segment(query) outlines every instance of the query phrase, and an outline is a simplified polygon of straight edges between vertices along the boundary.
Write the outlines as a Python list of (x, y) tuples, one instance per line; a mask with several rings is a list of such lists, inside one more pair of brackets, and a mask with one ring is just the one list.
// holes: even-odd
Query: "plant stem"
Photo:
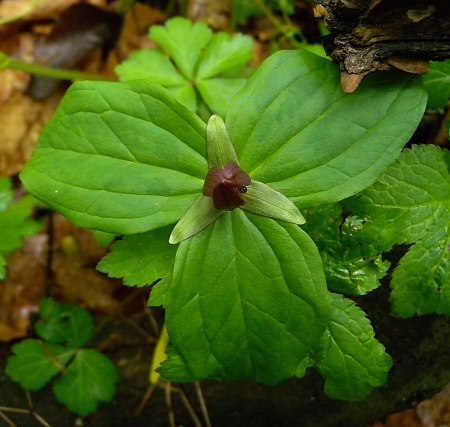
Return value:
[(34, 64), (30, 64), (12, 59), (1, 52), (0, 53), (0, 70), (8, 68), (46, 77), (72, 81), (79, 80), (109, 80), (109, 78), (103, 75), (87, 73), (75, 70), (68, 70), (60, 69)]

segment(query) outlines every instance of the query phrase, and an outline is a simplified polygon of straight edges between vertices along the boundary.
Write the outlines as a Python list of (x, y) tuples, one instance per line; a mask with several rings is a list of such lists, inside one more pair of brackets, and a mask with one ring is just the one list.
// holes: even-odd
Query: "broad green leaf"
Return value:
[(165, 26), (152, 26), (149, 35), (152, 40), (160, 45), (173, 59), (185, 78), (189, 79), (193, 79), (196, 64), (200, 56), (201, 52), (210, 41), (213, 34), (206, 24), (202, 23), (193, 24), (192, 22), (184, 18), (176, 17), (166, 21)]
[(139, 79), (145, 79), (165, 87), (175, 87), (189, 85), (188, 81), (178, 73), (170, 59), (160, 51), (155, 50), (145, 50), (135, 51), (128, 59), (117, 66), (115, 70), (121, 81), (127, 81)]
[(65, 404), (71, 411), (83, 417), (93, 413), (97, 410), (99, 402), (108, 402), (113, 399), (115, 392), (115, 385), (118, 379), (118, 374), (116, 368), (108, 358), (95, 350), (87, 349), (78, 351), (76, 357), (62, 377), (55, 381), (53, 389), (58, 401)]
[(87, 82), (76, 83), (70, 88), (53, 118), (42, 133), (41, 139), (32, 159), (21, 174), (21, 178), (27, 190), (76, 224), (85, 227), (118, 234), (132, 234), (146, 231), (174, 223), (182, 216), (201, 191), (207, 170), (205, 155), (205, 124), (193, 113), (177, 102), (161, 87), (142, 81), (135, 81), (127, 83)]
[(230, 35), (223, 32), (214, 35), (204, 51), (202, 55), (196, 75), (197, 80), (202, 80), (214, 77), (229, 70), (232, 70), (246, 65), (252, 57), (253, 51), (253, 45), (251, 37), (240, 34)]
[(246, 79), (234, 78), (209, 78), (211, 79), (197, 81), (196, 85), (203, 99), (210, 109), (213, 112), (222, 116), (225, 116), (232, 99), (246, 83)]
[(337, 294), (331, 294), (333, 308), (330, 322), (327, 329), (320, 342), (319, 350), (317, 354), (318, 361), (316, 366), (318, 370), (325, 378), (325, 391), (328, 396), (338, 399), (359, 400), (367, 397), (374, 387), (378, 387), (385, 384), (388, 372), (392, 365), (392, 360), (385, 350), (384, 346), (374, 338), (374, 332), (364, 312), (357, 307), (354, 302)]
[(424, 314), (433, 312), (450, 314), (450, 296), (448, 291), (450, 278), (449, 243), (450, 215), (450, 151), (434, 146), (414, 146), (402, 153), (397, 160), (379, 179), (376, 183), (361, 194), (346, 203), (352, 213), (364, 219), (365, 225), (357, 237), (360, 242), (372, 244), (381, 251), (389, 251), (394, 245), (405, 244), (413, 244), (394, 272), (391, 283), (393, 308), (396, 314), (402, 317), (409, 317), (415, 313)]
[(161, 366), (161, 374), (167, 379), (173, 381), (195, 381), (210, 378), (233, 380), (253, 379), (266, 384), (273, 384), (293, 377), (300, 364), (309, 353), (323, 333), (328, 321), (329, 302), (320, 258), (314, 244), (304, 232), (296, 226), (249, 214), (237, 209), (221, 216), (214, 224), (192, 238), (181, 243), (176, 256), (173, 279), (165, 296), (166, 322), (173, 349), (169, 352), (172, 356)]
[(48, 342), (55, 343), (66, 343), (71, 347), (80, 347), (86, 344), (90, 339), (92, 335), (94, 326), (92, 317), (87, 311), (78, 306), (69, 304), (58, 304), (53, 300), (49, 298), (43, 298), (40, 303), (40, 313), (41, 319), (36, 323), (35, 328), (37, 333), (40, 337)]
[(243, 169), (254, 179), (266, 183), (294, 201), (300, 208), (338, 201), (360, 191), (372, 183), (398, 155), (401, 149), (411, 136), (421, 119), (426, 105), (426, 95), (416, 78), (399, 73), (382, 73), (367, 77), (359, 89), (354, 94), (344, 94), (340, 88), (338, 68), (332, 62), (305, 51), (280, 51), (268, 58), (248, 81), (246, 85), (233, 99), (225, 120), (231, 138)]
[(431, 61), (428, 73), (423, 77), (424, 87), (428, 93), (429, 97), (428, 102), (428, 107), (433, 109), (444, 108), (448, 103), (450, 96), (450, 59), (442, 62), (437, 62)]
[(68, 349), (60, 345), (45, 343), (41, 341), (33, 339), (26, 339), (17, 344), (12, 347), (13, 356), (9, 357), (6, 368), (6, 372), (8, 376), (21, 385), (24, 389), (35, 391), (40, 389), (46, 385), (57, 373), (62, 371), (69, 360), (75, 355), (75, 349)]
[(358, 242), (357, 237), (363, 226), (364, 221), (356, 217), (350, 216), (345, 217), (341, 205), (328, 205), (305, 210), (306, 222), (304, 228), (317, 245), (322, 258), (328, 287), (337, 292), (358, 295), (363, 295), (380, 286), (379, 280), (385, 276), (389, 267), (390, 263), (382, 260), (379, 250), (371, 244)]
[(97, 266), (98, 270), (104, 273), (107, 273), (109, 277), (119, 278), (123, 278), (124, 284), (130, 286), (145, 286), (172, 273), (176, 250), (174, 246), (169, 244), (168, 241), (172, 226), (171, 226), (141, 234), (131, 235), (125, 236), (114, 244), (112, 248), (112, 252), (105, 256)]

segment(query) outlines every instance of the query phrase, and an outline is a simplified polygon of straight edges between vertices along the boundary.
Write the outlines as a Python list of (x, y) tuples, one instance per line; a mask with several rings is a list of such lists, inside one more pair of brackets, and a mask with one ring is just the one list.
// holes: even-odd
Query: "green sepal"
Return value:
[(216, 167), (223, 169), (229, 162), (233, 162), (239, 165), (239, 162), (234, 147), (231, 142), (223, 119), (217, 115), (212, 115), (207, 124), (207, 159), (209, 167)]
[(213, 198), (202, 195), (196, 199), (192, 205), (186, 213), (175, 226), (169, 238), (169, 243), (173, 244), (177, 244), (195, 235), (210, 225), (220, 217), (225, 212), (220, 210), (215, 209), (213, 205)]
[(245, 203), (242, 207), (243, 210), (259, 215), (300, 225), (306, 223), (305, 219), (297, 207), (286, 197), (281, 193), (275, 190), (269, 186), (261, 182), (252, 180), (252, 184), (247, 187), (247, 192), (241, 195), (241, 196)]

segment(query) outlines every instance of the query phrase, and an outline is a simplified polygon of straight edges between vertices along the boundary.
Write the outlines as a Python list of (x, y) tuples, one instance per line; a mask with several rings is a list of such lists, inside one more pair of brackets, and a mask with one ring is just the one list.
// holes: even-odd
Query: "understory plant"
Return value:
[(92, 337), (94, 324), (91, 315), (85, 310), (77, 306), (66, 304), (60, 305), (49, 298), (43, 298), (40, 303), (40, 318), (34, 326), (39, 339), (32, 338), (23, 340), (12, 347), (13, 355), (7, 360), (6, 373), (26, 390), (35, 391), (42, 389), (47, 383), (52, 382), (53, 391), (58, 401), (64, 404), (73, 412), (81, 416), (85, 416), (95, 412), (100, 402), (111, 401), (115, 393), (115, 385), (118, 378), (117, 371), (113, 363), (101, 353), (91, 348), (83, 348)]
[[(439, 148), (415, 147), (400, 154), (423, 116), (428, 98), (418, 78), (394, 71), (367, 76), (355, 94), (343, 94), (339, 82), (339, 70), (328, 60), (304, 51), (279, 51), (265, 61), (220, 113), (204, 121), (192, 110), (176, 100), (170, 92), (145, 78), (121, 82), (82, 82), (72, 85), (42, 136), (31, 161), (20, 176), (28, 191), (79, 226), (122, 235), (97, 268), (113, 277), (122, 277), (126, 285), (144, 286), (153, 283), (149, 304), (164, 307), (170, 348), (160, 371), (165, 380), (187, 382), (210, 379), (255, 380), (268, 385), (304, 375), (311, 366), (324, 376), (326, 394), (339, 399), (360, 399), (385, 382), (392, 363), (362, 310), (342, 294), (364, 294), (376, 288), (389, 267), (380, 254), (400, 243), (413, 244), (392, 279), (403, 284), (402, 271), (433, 248), (435, 256), (428, 265), (441, 271), (427, 287), (443, 295), (436, 303), (404, 307), (394, 302), (395, 311), (401, 315), (429, 312), (449, 313), (448, 277), (449, 271), (448, 238), (449, 210), (448, 151)], [(393, 294), (394, 301), (413, 301), (423, 281), (418, 268), (414, 290), (400, 286)]]
[(6, 265), (7, 263), (6, 258), (16, 250), (23, 246), (23, 238), (28, 237), (38, 232), (41, 228), (41, 223), (30, 218), (34, 209), (38, 204), (38, 201), (32, 197), (28, 195), (17, 201), (14, 201), (14, 192), (12, 189), (12, 181), (8, 178), (0, 178), (0, 281), (6, 278), (7, 274)]

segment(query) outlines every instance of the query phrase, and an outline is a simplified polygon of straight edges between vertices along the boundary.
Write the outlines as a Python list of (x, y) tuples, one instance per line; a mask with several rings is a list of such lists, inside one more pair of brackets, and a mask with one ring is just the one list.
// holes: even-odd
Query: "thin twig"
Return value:
[(165, 386), (165, 399), (167, 408), (169, 424), (170, 427), (176, 427), (175, 420), (171, 396), (171, 387), (170, 383), (166, 383)]
[(179, 395), (182, 402), (189, 414), (196, 427), (203, 427), (203, 426), (195, 411), (189, 401), (186, 395), (182, 389), (181, 388), (177, 388), (177, 390), (176, 390)]
[(0, 410), (0, 418), (5, 421), (5, 422), (8, 426), (9, 427), (17, 427), (17, 426), (7, 415), (2, 412), (1, 407)]
[(149, 403), (153, 395), (157, 385), (155, 384), (150, 384), (146, 391), (146, 392), (141, 401), (138, 407), (135, 412), (136, 416), (142, 415), (141, 414), (145, 408)]
[(204, 397), (200, 384), (197, 381), (194, 385), (197, 395), (201, 410), (206, 426), (207, 427), (212, 427), (211, 421), (210, 420), (209, 415)]

